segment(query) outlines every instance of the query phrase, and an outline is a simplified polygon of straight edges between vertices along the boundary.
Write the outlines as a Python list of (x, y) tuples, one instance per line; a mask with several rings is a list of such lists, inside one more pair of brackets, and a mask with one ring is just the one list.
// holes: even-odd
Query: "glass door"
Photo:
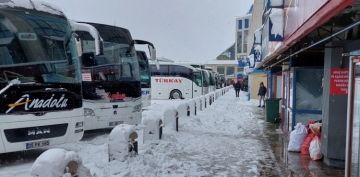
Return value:
[(351, 158), (351, 176), (358, 177), (359, 175), (360, 170), (359, 161), (359, 154), (360, 156), (359, 149), (359, 143), (360, 139), (359, 135), (360, 131), (360, 63), (356, 63), (354, 66), (354, 85), (353, 90), (354, 88), (353, 97), (352, 114), (353, 121), (352, 124), (352, 143), (351, 147), (352, 151)]

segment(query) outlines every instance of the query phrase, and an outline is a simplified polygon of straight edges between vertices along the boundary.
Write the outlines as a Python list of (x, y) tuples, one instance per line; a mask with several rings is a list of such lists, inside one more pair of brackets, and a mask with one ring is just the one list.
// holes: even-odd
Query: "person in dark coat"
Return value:
[(236, 97), (239, 97), (239, 95), (241, 87), (241, 83), (238, 81), (237, 80), (235, 84), (234, 82), (233, 88), (234, 87), (236, 93)]
[(267, 92), (267, 88), (265, 87), (263, 82), (261, 82), (260, 85), (258, 93), (259, 98), (260, 96), (259, 102), (259, 106), (257, 107), (261, 107), (261, 104), (263, 101), (263, 105), (262, 107), (265, 107), (265, 96)]

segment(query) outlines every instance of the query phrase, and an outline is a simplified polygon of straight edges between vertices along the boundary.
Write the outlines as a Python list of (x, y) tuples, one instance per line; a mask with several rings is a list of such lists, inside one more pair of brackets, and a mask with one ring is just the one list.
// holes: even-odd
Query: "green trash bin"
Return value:
[(279, 117), (279, 108), (280, 100), (282, 100), (277, 98), (275, 99), (266, 99), (265, 102), (265, 117), (266, 121), (271, 123), (275, 123), (277, 118)]

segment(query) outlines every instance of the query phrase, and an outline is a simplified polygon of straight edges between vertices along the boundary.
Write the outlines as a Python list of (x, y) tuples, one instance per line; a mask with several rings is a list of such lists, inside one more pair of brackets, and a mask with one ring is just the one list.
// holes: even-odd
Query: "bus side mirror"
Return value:
[(153, 45), (149, 45), (149, 48), (150, 58), (153, 62), (154, 60), (156, 65), (157, 70), (161, 69), (160, 68), (160, 65), (156, 55), (156, 50)]

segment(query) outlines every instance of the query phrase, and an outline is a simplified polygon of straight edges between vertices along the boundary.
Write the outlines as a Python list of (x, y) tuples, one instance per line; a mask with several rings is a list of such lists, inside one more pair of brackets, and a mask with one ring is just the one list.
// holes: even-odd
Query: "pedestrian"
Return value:
[(258, 107), (261, 107), (261, 103), (262, 102), (263, 102), (263, 106), (262, 107), (266, 107), (265, 106), (265, 96), (267, 92), (267, 88), (265, 87), (263, 82), (261, 82), (260, 85), (258, 93), (258, 96), (260, 96), (259, 100), (259, 104)]
[(238, 81), (236, 81), (233, 86), (234, 86), (235, 91), (236, 93), (236, 97), (239, 97), (239, 95), (241, 87), (241, 83)]

